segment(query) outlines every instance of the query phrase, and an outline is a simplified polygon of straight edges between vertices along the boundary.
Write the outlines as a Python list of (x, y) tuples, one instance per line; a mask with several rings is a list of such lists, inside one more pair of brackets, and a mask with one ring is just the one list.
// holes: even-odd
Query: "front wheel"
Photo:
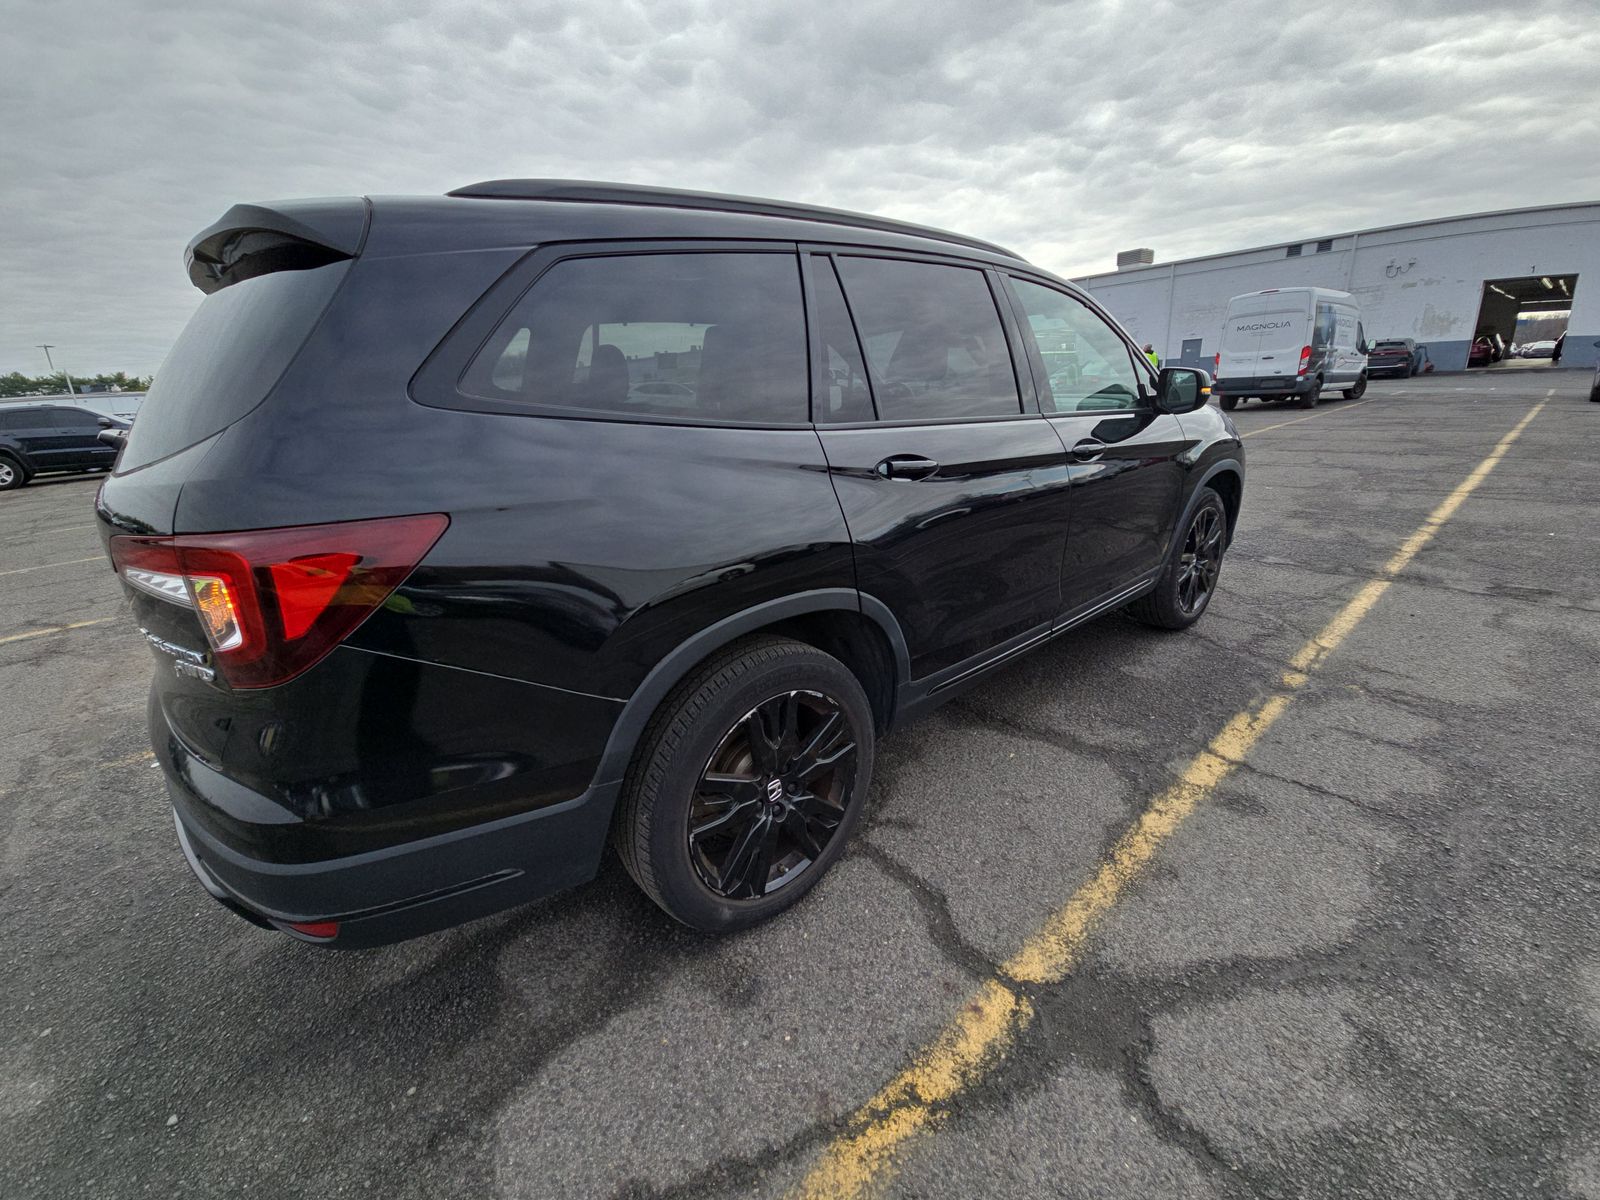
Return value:
[(1219, 494), (1211, 488), (1205, 488), (1174, 544), (1174, 551), (1152, 590), (1128, 606), (1128, 611), (1135, 619), (1154, 627), (1172, 630), (1183, 629), (1195, 623), (1205, 611), (1215, 590), (1228, 540), (1226, 508)]
[(1343, 390), (1342, 394), (1345, 399), (1350, 400), (1359, 399), (1366, 391), (1368, 380), (1367, 374), (1363, 373), (1358, 378), (1354, 385), (1350, 388)]
[(814, 885), (841, 854), (864, 803), (873, 765), (874, 729), (871, 708), (858, 678), (838, 660), (814, 647), (786, 639), (763, 637), (736, 644), (698, 669), (665, 700), (648, 727), (623, 789), (613, 839), (629, 874), (656, 903), (680, 922), (702, 931), (730, 931), (753, 925), (790, 907)]

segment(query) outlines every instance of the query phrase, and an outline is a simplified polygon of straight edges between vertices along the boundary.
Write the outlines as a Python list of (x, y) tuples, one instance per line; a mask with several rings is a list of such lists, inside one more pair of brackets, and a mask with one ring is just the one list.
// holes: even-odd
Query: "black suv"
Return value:
[(638, 884), (673, 916), (700, 929), (736, 929), (787, 908), (838, 858), (866, 799), (876, 738), (1031, 647), (1121, 605), (1154, 626), (1184, 628), (1206, 610), (1242, 499), (1243, 448), (1200, 371), (1158, 373), (1092, 298), (1001, 248), (954, 234), (851, 213), (727, 196), (558, 181), (494, 181), (435, 198), (374, 198), (235, 207), (189, 245), (188, 274), (206, 297), (170, 354), (97, 501), (107, 548), (158, 663), (148, 718), (188, 861), (211, 894), (249, 919), (311, 941), (358, 947), (419, 934), (590, 879), (610, 837)]
[(110, 468), (117, 452), (114, 446), (98, 439), (101, 430), (119, 427), (119, 423), (88, 410), (67, 405), (0, 403), (0, 491), (20, 488), (38, 474), (85, 471)]

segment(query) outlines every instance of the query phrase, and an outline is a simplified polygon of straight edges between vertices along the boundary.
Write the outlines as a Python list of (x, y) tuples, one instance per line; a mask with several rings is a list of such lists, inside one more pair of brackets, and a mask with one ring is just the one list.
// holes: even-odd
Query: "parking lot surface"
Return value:
[[(797, 910), (751, 933), (713, 939), (678, 928), (635, 890), (613, 860), (591, 886), (462, 929), (384, 950), (331, 954), (252, 928), (215, 905), (188, 874), (145, 740), (143, 702), (152, 666), (92, 530), (93, 478), (67, 478), (0, 495), (0, 1196), (761, 1197), (820, 1193), (816, 1166), (861, 1131), (859, 1111), (1003, 979), (1032, 1014), (941, 1093), (920, 1129), (854, 1179), (872, 1194), (901, 1197), (1600, 1197), (1600, 520), (1600, 416), (1578, 371), (1522, 371), (1375, 383), (1362, 402), (1332, 401), (1310, 413), (1250, 404), (1235, 414), (1250, 455), (1243, 515), (1211, 610), (1194, 631), (1162, 635), (1112, 615), (1056, 641), (883, 744), (867, 817), (849, 855)], [(1007, 963), (1095, 874), (1126, 832), (1228, 723), (1274, 693), (1296, 653), (1346, 607), (1541, 400), (1545, 404), (1262, 731), (1099, 914), (1059, 982), (1017, 982)]]

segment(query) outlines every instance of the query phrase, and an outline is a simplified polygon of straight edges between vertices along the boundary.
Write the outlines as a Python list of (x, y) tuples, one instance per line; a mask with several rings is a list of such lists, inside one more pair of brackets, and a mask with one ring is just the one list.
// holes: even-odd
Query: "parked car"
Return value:
[(0, 403), (0, 491), (20, 488), (38, 475), (103, 470), (111, 466), (117, 451), (97, 438), (102, 429), (115, 428), (116, 421), (76, 407), (30, 403)]
[(1368, 376), (1393, 375), (1410, 378), (1422, 372), (1425, 352), (1412, 338), (1380, 340), (1372, 344), (1368, 358)]
[[(1591, 380), (1590, 401), (1600, 403), (1600, 360), (1597, 361)], [(1596, 349), (1600, 351), (1600, 339), (1592, 343)]]
[(1314, 408), (1326, 389), (1338, 388), (1347, 400), (1364, 395), (1368, 380), (1368, 347), (1357, 302), (1350, 294), (1321, 288), (1299, 287), (1252, 292), (1231, 298), (1225, 317), (1220, 351), (1216, 354), (1216, 389), (1222, 408), (1231, 410), (1244, 399), (1295, 399), (1301, 408)]
[(1495, 349), (1491, 340), (1485, 336), (1478, 336), (1472, 343), (1469, 350), (1467, 367), (1487, 366), (1496, 360)]
[[(1153, 367), (1088, 294), (988, 242), (895, 221), (779, 202), (615, 185), (505, 180), (440, 196), (238, 206), (189, 244), (188, 274), (205, 296), (156, 380), (96, 506), (108, 550), (157, 663), (148, 720), (185, 855), (207, 891), (248, 919), (324, 945), (369, 946), (451, 924), (589, 880), (610, 837), (640, 887), (671, 915), (699, 929), (734, 929), (777, 914), (805, 893), (839, 856), (865, 802), (878, 738), (1025, 651), (1116, 607), (1162, 629), (1190, 626), (1210, 604), (1243, 495), (1243, 445), (1200, 370)], [(667, 352), (694, 393), (647, 402), (628, 374)], [(1052, 375), (1045, 361), (1070, 342), (1074, 369)]]
[(1536, 340), (1525, 344), (1521, 347), (1519, 357), (1532, 359), (1543, 358), (1547, 359), (1553, 356), (1555, 340)]

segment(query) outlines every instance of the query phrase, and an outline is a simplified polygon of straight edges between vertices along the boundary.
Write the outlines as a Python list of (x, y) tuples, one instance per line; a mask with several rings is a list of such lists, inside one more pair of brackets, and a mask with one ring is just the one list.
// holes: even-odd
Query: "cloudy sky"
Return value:
[(422, 0), (227, 3), (220, 0), (0, 0), (8, 52), (0, 96), (0, 371), (44, 372), (42, 341), (74, 372), (153, 372), (200, 296), (184, 279), (180, 253), (189, 237), (235, 201), (332, 194), (438, 193), (479, 178), (562, 175), (733, 191), (867, 210), (953, 228), (1016, 247), (1036, 262), (1070, 276), (1111, 267), (1117, 249), (1153, 245), (1158, 261), (1399, 221), (1497, 208), (1600, 198), (1600, 0), (1543, 5), (1420, 0), (1301, 5), (1294, 0), (1061, 4), (742, 0), (576, 3)]

